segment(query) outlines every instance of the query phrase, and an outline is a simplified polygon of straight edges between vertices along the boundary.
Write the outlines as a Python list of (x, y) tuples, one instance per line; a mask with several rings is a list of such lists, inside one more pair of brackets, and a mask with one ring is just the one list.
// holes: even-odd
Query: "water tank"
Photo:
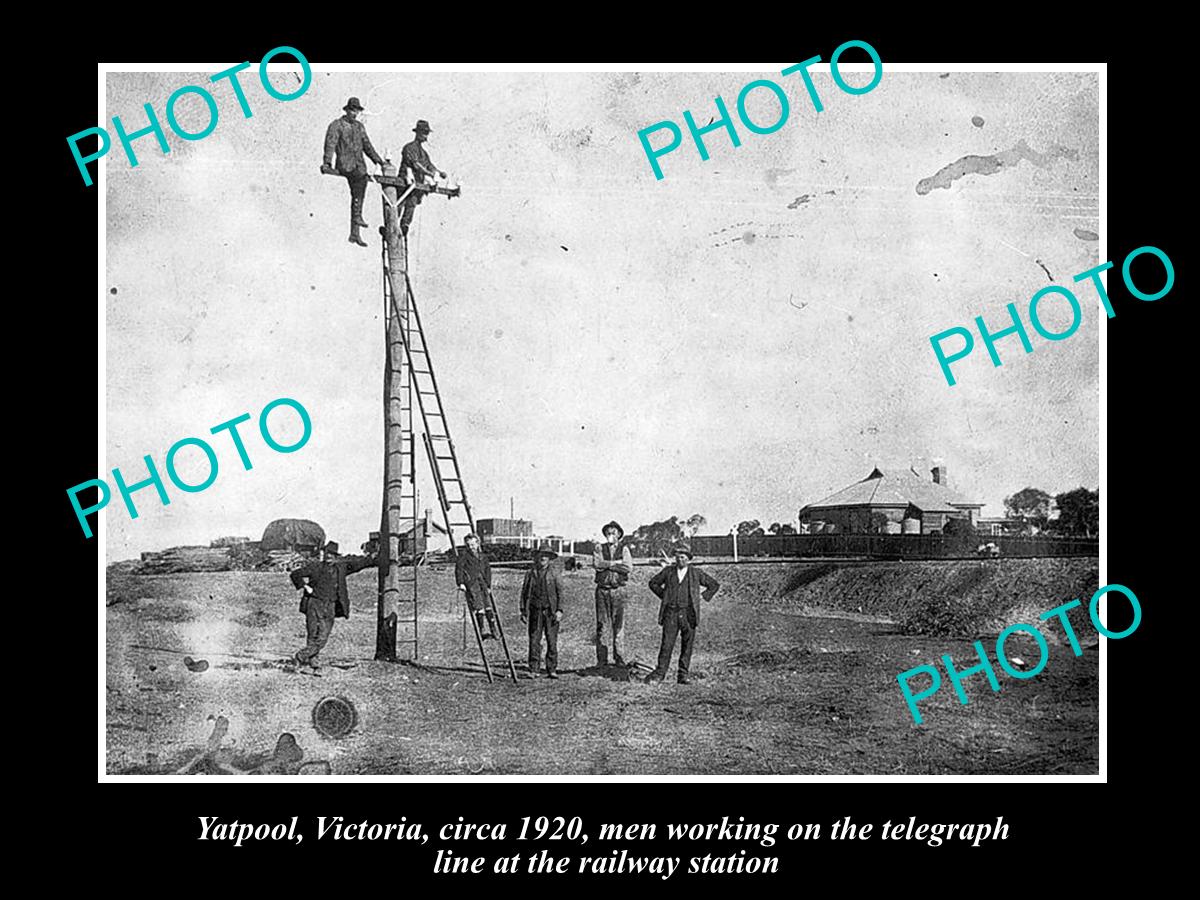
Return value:
[(911, 518), (907, 518), (903, 520), (902, 529), (903, 534), (921, 534), (921, 522), (919, 519)]

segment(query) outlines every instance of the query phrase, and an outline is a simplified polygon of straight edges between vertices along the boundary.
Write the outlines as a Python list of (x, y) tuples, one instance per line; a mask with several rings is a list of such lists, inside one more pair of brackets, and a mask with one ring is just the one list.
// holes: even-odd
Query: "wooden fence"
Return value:
[[(817, 557), (856, 557), (890, 559), (926, 559), (976, 557), (980, 544), (995, 543), (999, 548), (1001, 558), (1064, 557), (1099, 557), (1098, 539), (1012, 536), (977, 536), (969, 540), (952, 535), (832, 534), (765, 535), (737, 538), (738, 557), (771, 557), (794, 558)], [(696, 557), (733, 557), (734, 551), (732, 535), (694, 536), (690, 542)], [(634, 557), (658, 557), (658, 548), (645, 543), (635, 543), (631, 545)]]

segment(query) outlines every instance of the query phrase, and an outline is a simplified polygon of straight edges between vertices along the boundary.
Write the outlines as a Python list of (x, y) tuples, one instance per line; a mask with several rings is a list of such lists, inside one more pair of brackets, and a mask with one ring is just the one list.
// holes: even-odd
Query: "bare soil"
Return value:
[[(374, 662), (376, 573), (368, 570), (351, 577), (352, 617), (335, 624), (321, 678), (287, 672), (278, 665), (304, 643), (304, 622), (286, 574), (230, 572), (135, 576), (110, 571), (107, 589), (107, 771), (116, 774), (174, 773), (204, 751), (221, 716), (229, 722), (216, 759), (243, 771), (268, 761), (281, 733), (292, 732), (307, 762), (326, 761), (334, 774), (783, 774), (1096, 773), (1098, 766), (1098, 652), (1093, 639), (1081, 658), (1054, 642), (1046, 669), (1024, 682), (999, 674), (1003, 691), (994, 694), (980, 675), (965, 682), (972, 702), (962, 707), (947, 678), (940, 693), (920, 705), (926, 723), (914, 726), (896, 681), (897, 673), (948, 654), (963, 668), (974, 662), (969, 638), (905, 635), (897, 627), (906, 610), (889, 611), (876, 589), (860, 604), (853, 593), (878, 579), (864, 572), (859, 586), (838, 565), (774, 563), (739, 567), (709, 566), (727, 587), (705, 608), (693, 661), (694, 683), (648, 685), (628, 681), (623, 670), (596, 667), (591, 572), (563, 573), (569, 600), (559, 640), (560, 680), (532, 677), (522, 670), (528, 644), (515, 607), (521, 571), (496, 570), (496, 595), (520, 681), (507, 681), (499, 647), (489, 644), (496, 683), (487, 683), (472, 636), (463, 650), (459, 601), (448, 569), (422, 570), (421, 653), (416, 665)], [(1002, 566), (985, 575), (946, 571), (938, 583), (968, 585), (976, 601), (993, 579), (996, 622), (1012, 611), (1050, 608), (1064, 601), (1057, 580), (1087, 581), (1078, 567), (1033, 578), (1036, 590), (1014, 591), (1012, 572)], [(657, 599), (635, 584), (626, 619), (626, 656), (648, 672), (658, 653)], [(323, 737), (311, 722), (314, 704), (330, 695), (348, 698), (357, 708), (358, 726), (342, 740)], [(1008, 653), (1036, 660), (1036, 649), (1015, 637)], [(190, 671), (184, 656), (211, 663), (205, 672)], [(894, 566), (977, 566), (967, 563), (890, 563)], [(633, 582), (643, 585), (656, 570), (638, 567)], [(228, 767), (204, 763), (192, 771), (216, 773)], [(1084, 618), (1079, 632), (1095, 637)]]

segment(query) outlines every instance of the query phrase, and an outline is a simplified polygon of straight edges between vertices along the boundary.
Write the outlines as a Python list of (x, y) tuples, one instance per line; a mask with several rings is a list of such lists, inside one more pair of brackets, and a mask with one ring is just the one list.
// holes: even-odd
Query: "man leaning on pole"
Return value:
[(318, 559), (290, 572), (290, 580), (301, 595), (299, 610), (306, 618), (306, 646), (294, 654), (292, 662), (297, 666), (308, 666), (315, 674), (319, 668), (318, 656), (328, 642), (336, 617), (349, 618), (350, 603), (346, 580), (347, 576), (365, 568), (378, 566), (378, 556), (357, 556), (339, 557), (339, 545), (331, 540), (320, 549)]

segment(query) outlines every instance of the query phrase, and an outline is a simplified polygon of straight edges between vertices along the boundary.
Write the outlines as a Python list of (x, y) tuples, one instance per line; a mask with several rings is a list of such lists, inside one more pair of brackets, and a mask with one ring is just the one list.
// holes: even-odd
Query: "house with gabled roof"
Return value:
[(799, 517), (802, 528), (810, 533), (826, 532), (942, 534), (951, 519), (963, 520), (974, 525), (984, 504), (967, 499), (949, 487), (946, 466), (938, 464), (931, 471), (932, 479), (923, 478), (913, 469), (883, 469), (876, 467), (866, 478), (800, 510)]

